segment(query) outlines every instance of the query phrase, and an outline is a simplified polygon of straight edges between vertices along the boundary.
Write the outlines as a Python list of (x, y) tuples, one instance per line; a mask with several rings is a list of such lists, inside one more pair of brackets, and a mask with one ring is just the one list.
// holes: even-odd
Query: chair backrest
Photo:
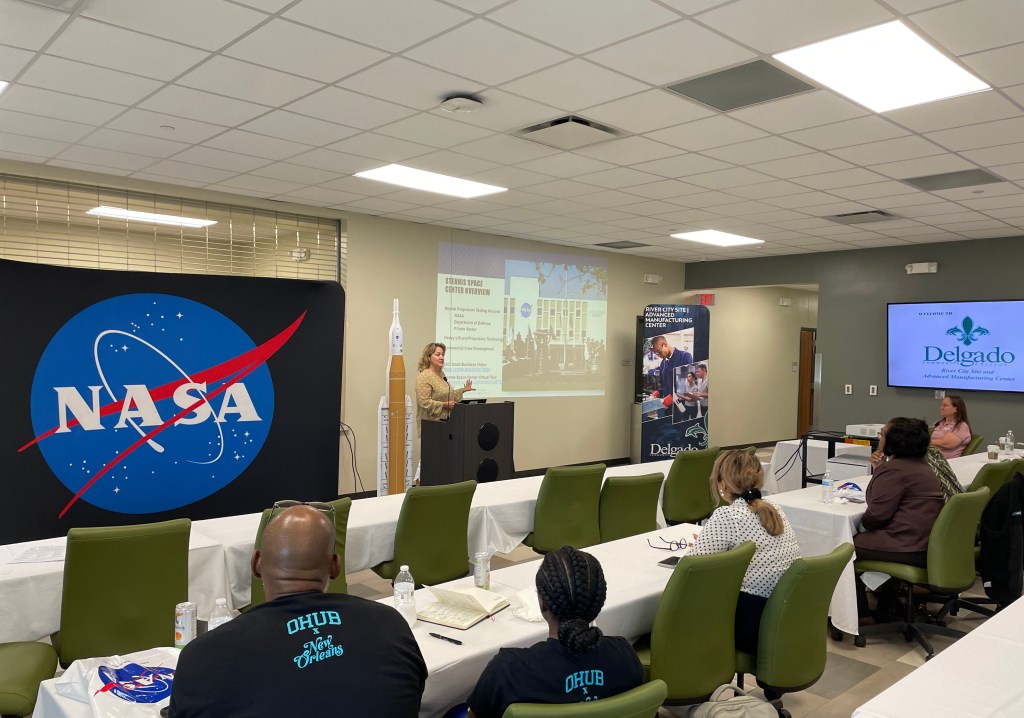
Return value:
[(690, 703), (707, 698), (718, 686), (731, 681), (736, 669), (735, 638), (735, 612), (742, 580), (755, 549), (755, 543), (747, 541), (728, 551), (719, 554), (683, 557), (673, 570), (659, 603), (651, 634), (650, 677), (664, 680), (668, 687), (667, 703)]
[[(347, 523), (352, 504), (352, 498), (342, 498), (327, 503), (335, 507), (335, 551), (339, 557), (341, 570), (338, 577), (330, 581), (327, 588), (327, 593), (347, 593), (347, 586), (345, 570), (345, 553), (347, 534)], [(266, 598), (262, 579), (253, 576), (249, 608), (263, 603)], [(254, 549), (260, 549), (262, 534), (273, 510), (267, 509), (262, 514), (255, 541)]]
[(560, 704), (538, 704), (522, 703), (509, 705), (502, 718), (653, 718), (667, 695), (667, 687), (663, 681), (654, 680), (617, 696), (594, 701)]
[(406, 493), (398, 521), (395, 538), (394, 561), (396, 565), (409, 564), (417, 585), (435, 585), (466, 575), (469, 570), (468, 531), (469, 513), (477, 482), (473, 480), (454, 484), (412, 487)]
[(664, 475), (659, 472), (637, 476), (621, 476), (607, 477), (601, 489), (599, 518), (601, 542), (606, 542), (656, 530), (657, 526), (657, 506)]
[(978, 452), (984, 441), (983, 435), (975, 434), (972, 433), (969, 441), (966, 445), (961, 455), (971, 455)]
[(710, 491), (709, 480), (714, 463), (721, 451), (718, 447), (703, 450), (678, 452), (673, 461), (666, 480), (662, 502), (666, 521), (671, 524), (684, 523), (695, 523), (708, 517), (717, 506), (717, 502), (713, 501)]
[(600, 464), (552, 468), (548, 469), (540, 487), (535, 509), (533, 533), (531, 545), (540, 552), (550, 552), (567, 545), (580, 549), (600, 543), (599, 509), (601, 485), (606, 465)]
[(68, 533), (63, 578), (60, 629), (54, 640), (61, 663), (65, 665), (79, 658), (118, 655), (159, 646), (172, 646), (174, 639), (173, 623), (175, 604), (188, 600), (188, 559), (191, 522), (188, 518), (156, 523), (110, 527), (71, 528)]
[(976, 533), (982, 512), (990, 497), (990, 489), (983, 486), (974, 491), (969, 491), (952, 497), (945, 503), (930, 532), (927, 556), (927, 572), (929, 585), (941, 591), (957, 593), (971, 587), (975, 580), (975, 556), (974, 547)]
[(751, 445), (741, 450), (751, 456), (756, 456), (757, 446)]
[(832, 597), (843, 570), (851, 561), (854, 550), (852, 543), (844, 543), (827, 555), (797, 559), (781, 577), (768, 600), (760, 624), (756, 662), (756, 674), (759, 684), (786, 690), (801, 690), (813, 684), (824, 672), (827, 654), (825, 626)]
[(990, 492), (989, 499), (1018, 471), (1024, 471), (1024, 460), (1014, 460), (982, 465), (966, 491), (970, 492), (986, 486)]

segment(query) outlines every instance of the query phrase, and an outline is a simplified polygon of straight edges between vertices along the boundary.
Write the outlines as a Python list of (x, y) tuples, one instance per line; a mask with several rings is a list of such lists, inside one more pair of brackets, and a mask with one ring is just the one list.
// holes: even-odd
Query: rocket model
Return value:
[(387, 376), (387, 392), (381, 398), (378, 408), (378, 495), (402, 494), (412, 483), (412, 403), (410, 397), (405, 393), (406, 387), (403, 351), (403, 332), (399, 318), (399, 300), (395, 298), (393, 308), (393, 320), (390, 330), (390, 353)]

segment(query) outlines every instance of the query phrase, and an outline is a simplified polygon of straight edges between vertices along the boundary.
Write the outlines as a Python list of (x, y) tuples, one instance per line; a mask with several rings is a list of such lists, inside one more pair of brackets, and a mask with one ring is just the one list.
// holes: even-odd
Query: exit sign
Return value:
[(705, 306), (713, 306), (715, 303), (715, 293), (707, 293), (705, 294), (699, 294), (699, 304)]

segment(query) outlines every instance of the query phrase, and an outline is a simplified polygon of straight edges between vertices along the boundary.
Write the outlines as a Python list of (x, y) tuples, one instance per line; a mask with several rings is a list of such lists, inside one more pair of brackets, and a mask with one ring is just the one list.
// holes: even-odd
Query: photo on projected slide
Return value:
[(516, 251), (445, 243), (439, 249), (437, 320), (436, 337), (447, 345), (446, 366), (450, 378), (458, 384), (472, 377), (479, 398), (542, 396), (603, 395), (607, 372), (607, 337), (608, 269), (606, 260), (594, 257)]

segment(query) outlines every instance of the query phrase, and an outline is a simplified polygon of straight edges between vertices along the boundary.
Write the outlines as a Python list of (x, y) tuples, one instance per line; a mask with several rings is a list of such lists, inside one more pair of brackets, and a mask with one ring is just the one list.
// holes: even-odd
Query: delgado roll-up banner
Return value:
[(709, 307), (697, 305), (648, 305), (643, 312), (644, 339), (638, 364), (643, 370), (643, 418), (641, 426), (641, 462), (671, 459), (680, 451), (704, 449), (708, 446), (709, 375), (712, 367), (709, 362)]
[(0, 261), (0, 330), (8, 343), (0, 358), (5, 400), (0, 418), (0, 504), (8, 509), (0, 526), (0, 544), (65, 534), (69, 527), (137, 523), (181, 517), (197, 519), (259, 511), (279, 499), (322, 500), (337, 496), (341, 370), (344, 293), (338, 283), (273, 279), (90, 270)]

